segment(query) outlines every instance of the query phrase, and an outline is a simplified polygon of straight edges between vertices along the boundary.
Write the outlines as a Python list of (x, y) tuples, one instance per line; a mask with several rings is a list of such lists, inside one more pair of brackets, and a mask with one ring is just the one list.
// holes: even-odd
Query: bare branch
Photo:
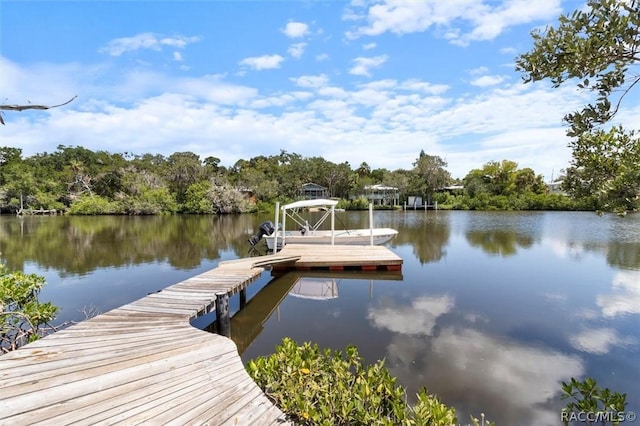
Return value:
[[(5, 110), (15, 111), (34, 110), (46, 110), (59, 107), (64, 106), (70, 103), (76, 99), (78, 95), (76, 95), (69, 100), (63, 103), (56, 105), (49, 106), (45, 105), (0, 105), (0, 111)], [(0, 112), (0, 124), (4, 125), (5, 123)]]

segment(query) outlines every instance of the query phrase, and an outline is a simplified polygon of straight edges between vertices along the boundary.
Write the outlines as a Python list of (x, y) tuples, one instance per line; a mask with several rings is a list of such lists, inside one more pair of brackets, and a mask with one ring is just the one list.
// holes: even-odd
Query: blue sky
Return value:
[[(522, 167), (530, 167), (549, 180), (569, 164), (570, 158), (562, 117), (589, 100), (572, 86), (553, 90), (548, 83), (524, 84), (514, 69), (514, 57), (531, 49), (530, 30), (556, 23), (558, 15), (584, 6), (582, 1), (535, 0), (311, 1), (1, 1), (0, 6), (0, 94), (3, 103), (59, 104), (78, 94), (78, 99), (65, 107), (44, 111), (6, 112), (0, 145), (22, 148), (24, 156), (54, 151), (59, 144), (113, 152), (165, 154), (188, 150), (204, 157), (215, 155), (227, 166), (260, 155), (274, 155), (283, 150), (308, 157), (319, 156), (336, 163), (348, 161), (355, 170), (364, 161), (373, 168), (410, 169), (421, 150), (444, 158), (453, 177), (460, 177), (489, 161), (514, 160)], [(640, 116), (637, 110), (622, 110), (620, 120), (633, 122)]]

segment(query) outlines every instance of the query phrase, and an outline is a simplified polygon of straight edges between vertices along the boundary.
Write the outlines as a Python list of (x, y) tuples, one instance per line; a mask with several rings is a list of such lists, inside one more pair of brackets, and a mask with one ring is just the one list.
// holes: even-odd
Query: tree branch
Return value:
[[(70, 103), (76, 99), (78, 95), (76, 95), (69, 100), (63, 103), (56, 105), (49, 106), (45, 105), (0, 105), (0, 110), (21, 111), (33, 109), (36, 110), (46, 110), (59, 107), (64, 106)], [(5, 123), (0, 113), (0, 124), (4, 125)]]

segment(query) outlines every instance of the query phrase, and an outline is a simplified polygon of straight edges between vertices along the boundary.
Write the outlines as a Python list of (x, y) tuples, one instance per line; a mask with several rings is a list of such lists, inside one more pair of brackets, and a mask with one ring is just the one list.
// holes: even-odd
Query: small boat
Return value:
[[(261, 237), (265, 238), (269, 250), (273, 250), (277, 241), (277, 250), (286, 244), (313, 244), (336, 245), (378, 245), (386, 243), (398, 233), (396, 229), (386, 228), (375, 228), (335, 230), (335, 207), (339, 201), (326, 199), (315, 199), (294, 202), (281, 207), (282, 219), (281, 229), (279, 229), (278, 218), (279, 211), (276, 211), (276, 225), (270, 222), (260, 225), (260, 233), (249, 240), (254, 246)], [(306, 217), (302, 217), (302, 212), (311, 209), (323, 211), (322, 217), (311, 225)], [(286, 230), (288, 216), (294, 221), (298, 228), (297, 230)], [(331, 229), (321, 229), (321, 225), (330, 218)], [(370, 209), (370, 222), (372, 216)]]

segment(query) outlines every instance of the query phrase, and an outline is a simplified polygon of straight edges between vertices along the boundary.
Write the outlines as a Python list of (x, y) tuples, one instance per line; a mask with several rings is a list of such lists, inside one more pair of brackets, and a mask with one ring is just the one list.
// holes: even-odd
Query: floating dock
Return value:
[(33, 424), (130, 424), (221, 425), (275, 425), (290, 424), (284, 415), (255, 384), (245, 370), (235, 344), (228, 338), (193, 328), (188, 321), (215, 309), (216, 295), (241, 292), (262, 273), (265, 267), (292, 269), (323, 269), (399, 270), (403, 261), (388, 249), (378, 246), (308, 246), (288, 245), (278, 254), (221, 262), (217, 268), (168, 287), (158, 292), (50, 335), (0, 357), (0, 425)]

